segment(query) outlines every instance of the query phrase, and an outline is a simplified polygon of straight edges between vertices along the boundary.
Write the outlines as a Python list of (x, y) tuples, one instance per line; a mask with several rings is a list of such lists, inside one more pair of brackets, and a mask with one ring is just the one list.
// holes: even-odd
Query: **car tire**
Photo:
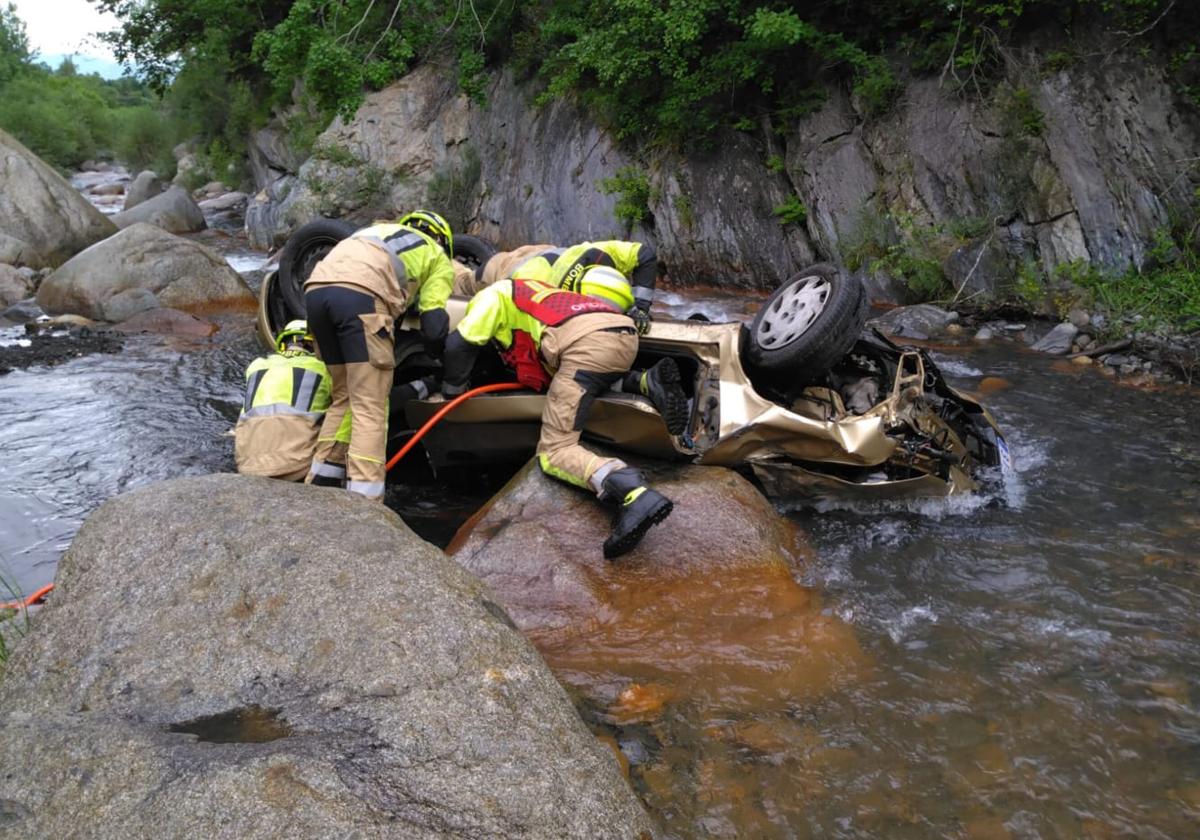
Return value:
[(474, 236), (462, 234), (454, 236), (454, 258), (465, 265), (472, 269), (477, 269), (484, 265), (497, 251), (496, 247), (486, 240)]
[(302, 226), (289, 237), (281, 252), (278, 271), (278, 288), (289, 311), (297, 318), (303, 318), (306, 311), (303, 286), (315, 266), (337, 243), (350, 236), (355, 230), (354, 226), (344, 221), (332, 219), (317, 219)]
[(745, 345), (745, 353), (749, 368), (773, 390), (789, 394), (795, 393), (827, 371), (849, 351), (859, 336), (867, 317), (867, 297), (859, 279), (840, 271), (834, 266), (822, 263), (808, 266), (785, 281), (769, 297), (751, 323)]

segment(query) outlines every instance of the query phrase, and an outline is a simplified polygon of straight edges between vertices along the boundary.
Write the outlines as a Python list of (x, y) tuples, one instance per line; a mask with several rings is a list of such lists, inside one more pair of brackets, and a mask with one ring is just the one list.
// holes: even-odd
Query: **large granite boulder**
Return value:
[(112, 218), (113, 222), (122, 229), (138, 223), (149, 223), (171, 233), (187, 233), (202, 230), (207, 226), (202, 210), (186, 189), (177, 185), (160, 194), (150, 197), (133, 207), (116, 214)]
[(148, 170), (144, 170), (137, 175), (130, 185), (125, 197), (123, 210), (127, 211), (151, 198), (155, 197), (164, 192), (166, 186), (155, 172)]
[(57, 270), (38, 288), (37, 301), (50, 314), (71, 312), (102, 320), (123, 319), (131, 314), (128, 297), (119, 296), (130, 289), (146, 289), (157, 297), (159, 305), (187, 310), (254, 305), (254, 296), (224, 259), (203, 245), (175, 236), (149, 224), (136, 224), (77, 255)]
[(159, 483), (113, 499), (88, 518), (60, 565), (55, 598), (10, 661), (0, 695), (0, 824), (21, 836), (176, 837), (445, 837), (634, 838), (650, 834), (650, 825), (610, 754), (584, 727), (559, 684), (478, 581), (414, 534), (387, 508), (329, 490), (241, 476), (217, 475)]
[(548, 477), (531, 460), (456, 536), (446, 552), (489, 585), (499, 601), (560, 675), (596, 703), (615, 703), (615, 691), (632, 683), (651, 681), (705, 714), (772, 708), (785, 698), (792, 704), (827, 692), (855, 670), (862, 656), (851, 628), (822, 611), (817, 595), (796, 583), (793, 575), (810, 554), (804, 536), (791, 521), (779, 515), (755, 488), (735, 472), (720, 467), (658, 466), (647, 472), (653, 486), (675, 501), (675, 510), (665, 522), (651, 529), (637, 549), (614, 563), (603, 559), (601, 546), (610, 526), (610, 511), (592, 496)]
[(6, 262), (19, 262), (37, 268), (59, 265), (73, 255), (115, 232), (114, 225), (53, 169), (6, 132), (0, 129), (0, 253)]

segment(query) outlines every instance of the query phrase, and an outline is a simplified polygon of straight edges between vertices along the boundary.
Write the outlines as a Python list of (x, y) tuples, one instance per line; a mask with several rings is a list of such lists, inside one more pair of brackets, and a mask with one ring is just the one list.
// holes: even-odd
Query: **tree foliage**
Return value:
[[(138, 131), (137, 149), (147, 150), (146, 132), (147, 116), (153, 109), (153, 97), (145, 85), (131, 78), (107, 81), (94, 74), (82, 75), (68, 57), (54, 70), (39, 62), (30, 51), (24, 25), (11, 4), (0, 10), (0, 126), (11, 133), (42, 158), (61, 168), (73, 167), (100, 154), (125, 151), (125, 141)], [(146, 151), (147, 161), (162, 158), (163, 144), (152, 154)], [(168, 159), (171, 144), (164, 142)], [(132, 164), (144, 162), (127, 157)]]
[[(524, 76), (541, 79), (544, 99), (574, 96), (625, 137), (676, 142), (706, 137), (716, 125), (777, 120), (784, 123), (813, 106), (813, 81), (840, 77), (852, 86), (861, 111), (869, 115), (890, 108), (897, 90), (893, 66), (934, 73), (966, 87), (981, 85), (1000, 68), (1006, 50), (1034, 28), (1057, 27), (1065, 34), (1088, 28), (1107, 33), (1113, 49), (1163, 47), (1182, 90), (1200, 91), (1200, 4), (1178, 0), (677, 0), (563, 0), (523, 4), (507, 0), (294, 0), (91, 0), (121, 18), (123, 28), (107, 36), (120, 56), (134, 60), (154, 84), (180, 83), (192, 66), (202, 66), (219, 94), (243, 83), (256, 103), (285, 104), (299, 88), (323, 115), (352, 114), (366, 90), (382, 87), (431, 57), (455, 58), (461, 88), (480, 99), (485, 63), (505, 60)], [(224, 132), (221, 119), (204, 123), (208, 132)]]

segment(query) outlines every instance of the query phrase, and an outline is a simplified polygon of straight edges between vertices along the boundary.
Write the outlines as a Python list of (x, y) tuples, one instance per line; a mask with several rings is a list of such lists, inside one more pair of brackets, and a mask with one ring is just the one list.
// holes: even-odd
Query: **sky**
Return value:
[(86, 0), (8, 0), (16, 5), (18, 16), (24, 21), (31, 49), (40, 54), (41, 59), (54, 66), (63, 55), (77, 54), (101, 60), (94, 65), (78, 62), (84, 72), (96, 71), (106, 76), (119, 74), (113, 55), (109, 47), (93, 36), (97, 32), (118, 27), (118, 20), (114, 16), (100, 13), (97, 8)]

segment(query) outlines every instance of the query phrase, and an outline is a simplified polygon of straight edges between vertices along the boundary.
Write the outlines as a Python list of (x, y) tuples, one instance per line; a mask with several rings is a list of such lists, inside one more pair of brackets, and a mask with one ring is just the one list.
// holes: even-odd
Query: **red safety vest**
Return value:
[(622, 314), (616, 306), (600, 299), (556, 288), (548, 284), (537, 281), (513, 279), (513, 302), (518, 309), (530, 315), (549, 327), (555, 327), (575, 316), (592, 312), (600, 312)]
[[(616, 307), (602, 300), (559, 289), (541, 282), (513, 279), (513, 302), (517, 308), (550, 327), (558, 326), (574, 316), (594, 312), (621, 313)], [(529, 334), (522, 330), (513, 330), (513, 341), (511, 347), (501, 353), (501, 357), (514, 372), (520, 383), (538, 392), (548, 390), (551, 379), (540, 359), (537, 347)]]

